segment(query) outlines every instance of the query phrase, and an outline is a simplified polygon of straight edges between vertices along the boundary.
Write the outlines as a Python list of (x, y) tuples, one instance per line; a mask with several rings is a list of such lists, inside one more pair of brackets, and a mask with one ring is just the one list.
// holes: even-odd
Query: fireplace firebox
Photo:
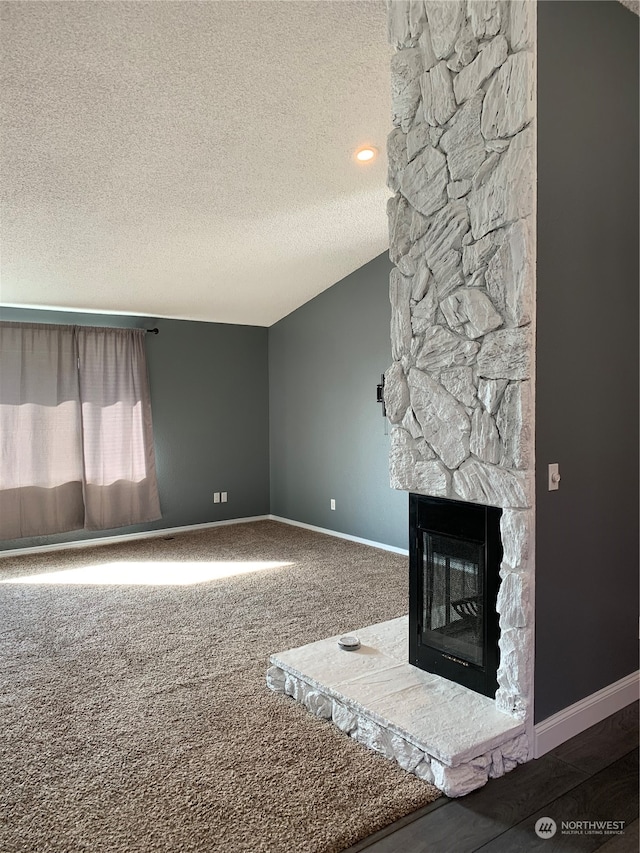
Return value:
[(410, 493), (410, 558), (409, 663), (458, 683), (486, 696), (494, 697), (497, 689), (499, 624), (496, 608), (502, 550), (500, 532), (501, 509)]

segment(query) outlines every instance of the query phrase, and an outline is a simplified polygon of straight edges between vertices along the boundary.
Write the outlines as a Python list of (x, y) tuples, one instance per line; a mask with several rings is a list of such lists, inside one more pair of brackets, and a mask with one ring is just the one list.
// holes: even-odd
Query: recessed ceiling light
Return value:
[(368, 146), (360, 149), (356, 152), (355, 156), (358, 161), (362, 163), (372, 162), (376, 157), (378, 153), (377, 149), (373, 147)]

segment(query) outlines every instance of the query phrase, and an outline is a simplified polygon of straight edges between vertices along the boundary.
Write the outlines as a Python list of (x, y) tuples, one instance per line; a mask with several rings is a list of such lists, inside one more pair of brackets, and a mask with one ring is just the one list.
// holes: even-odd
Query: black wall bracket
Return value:
[(382, 413), (383, 417), (386, 417), (386, 408), (384, 398), (384, 394), (385, 378), (383, 373), (381, 376), (381, 382), (377, 386), (377, 402), (382, 404)]

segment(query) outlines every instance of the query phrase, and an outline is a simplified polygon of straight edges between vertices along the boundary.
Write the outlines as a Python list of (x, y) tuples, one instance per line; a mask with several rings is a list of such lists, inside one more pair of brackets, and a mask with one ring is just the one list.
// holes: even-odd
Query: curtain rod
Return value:
[(145, 330), (147, 334), (152, 334), (157, 335), (159, 334), (159, 330), (156, 326), (156, 328), (148, 329)]

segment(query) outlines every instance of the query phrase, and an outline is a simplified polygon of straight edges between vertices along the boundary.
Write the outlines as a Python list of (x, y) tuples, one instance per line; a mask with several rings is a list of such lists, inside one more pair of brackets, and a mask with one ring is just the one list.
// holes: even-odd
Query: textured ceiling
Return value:
[[(5, 304), (129, 313), (259, 325), (270, 325), (384, 250), (387, 246), (385, 137), (390, 127), (389, 64), (385, 2), (289, 2), (285, 0), (206, 2), (13, 2), (1, 3), (2, 135), (1, 301)], [(354, 163), (352, 151), (365, 142), (380, 148), (380, 158), (365, 168)]]

